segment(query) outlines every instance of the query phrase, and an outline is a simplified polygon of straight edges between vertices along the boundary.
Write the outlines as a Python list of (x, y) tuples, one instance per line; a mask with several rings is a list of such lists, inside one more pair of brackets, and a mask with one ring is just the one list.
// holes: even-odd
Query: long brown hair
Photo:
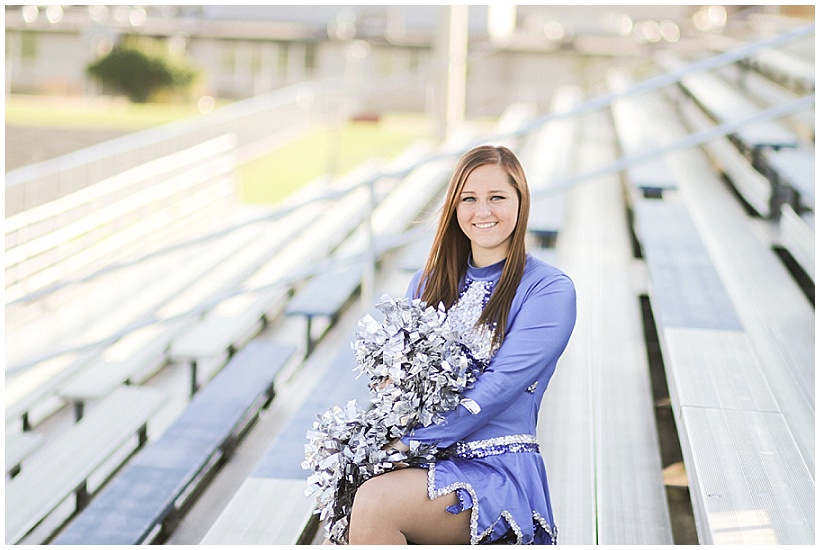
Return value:
[(519, 201), (517, 223), (512, 233), (507, 257), (500, 279), (476, 324), (496, 325), (493, 341), (493, 345), (500, 345), (504, 339), (510, 307), (523, 274), (526, 261), (525, 239), (530, 206), (530, 194), (523, 168), (515, 155), (507, 147), (484, 145), (472, 149), (462, 156), (458, 162), (451, 178), (434, 240), (416, 292), (424, 285), (421, 297), (425, 303), (435, 306), (441, 302), (449, 309), (459, 297), (459, 284), (466, 273), (468, 260), (471, 249), (470, 241), (460, 228), (457, 219), (456, 208), (466, 180), (473, 170), (483, 165), (494, 164), (503, 168), (508, 176), (509, 182), (516, 190)]

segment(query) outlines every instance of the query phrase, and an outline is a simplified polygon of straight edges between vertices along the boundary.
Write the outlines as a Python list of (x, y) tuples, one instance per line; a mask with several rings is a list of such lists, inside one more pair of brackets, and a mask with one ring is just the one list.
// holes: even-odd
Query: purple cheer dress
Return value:
[[(567, 275), (556, 268), (528, 255), (524, 272), (510, 309), (505, 340), (498, 349), (493, 349), (491, 328), (474, 326), (501, 275), (504, 261), (480, 269), (469, 265), (457, 303), (448, 311), (448, 318), (458, 332), (471, 360), (484, 369), (473, 387), (463, 393), (463, 405), (444, 414), (444, 422), (414, 429), (402, 441), (436, 445), (445, 457), (423, 467), (428, 468), (428, 497), (432, 499), (456, 491), (459, 503), (447, 509), (454, 514), (470, 509), (470, 540), (472, 544), (503, 542), (519, 544), (556, 544), (557, 536), (549, 494), (547, 475), (535, 435), (540, 404), (559, 357), (565, 349), (575, 323), (576, 305), (574, 285)], [(410, 283), (407, 296), (415, 299), (420, 275), (419, 271)]]

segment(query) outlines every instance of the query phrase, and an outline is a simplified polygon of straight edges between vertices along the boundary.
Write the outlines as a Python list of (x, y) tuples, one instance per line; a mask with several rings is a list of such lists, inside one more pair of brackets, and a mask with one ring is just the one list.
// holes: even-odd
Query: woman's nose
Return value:
[(490, 206), (488, 202), (483, 201), (479, 201), (477, 207), (477, 215), (483, 217), (489, 216), (491, 212)]

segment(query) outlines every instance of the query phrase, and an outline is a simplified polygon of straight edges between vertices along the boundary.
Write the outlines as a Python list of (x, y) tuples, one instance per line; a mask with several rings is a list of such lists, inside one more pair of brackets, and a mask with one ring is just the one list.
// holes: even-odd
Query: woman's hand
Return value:
[(397, 438), (391, 441), (385, 445), (384, 449), (394, 449), (405, 453), (410, 450), (410, 447), (402, 442), (401, 440)]
[[(409, 446), (405, 444), (398, 438), (393, 440), (386, 444), (383, 448), (385, 450), (391, 450), (391, 449), (406, 453), (409, 449)], [(402, 469), (408, 467), (407, 463), (403, 462), (394, 462), (393, 465), (394, 469)]]

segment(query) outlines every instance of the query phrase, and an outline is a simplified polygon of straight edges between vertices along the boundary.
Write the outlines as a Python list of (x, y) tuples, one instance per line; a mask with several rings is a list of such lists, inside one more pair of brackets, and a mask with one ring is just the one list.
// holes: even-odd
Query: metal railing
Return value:
[(164, 157), (225, 134), (236, 134), (238, 151), (255, 143), (272, 139), (281, 133), (293, 133), (294, 129), (322, 122), (323, 109), (317, 109), (326, 96), (338, 93), (338, 85), (330, 80), (293, 85), (249, 100), (228, 105), (210, 113), (134, 133), (55, 158), (13, 170), (5, 174), (6, 217), (57, 199), (158, 158)]

